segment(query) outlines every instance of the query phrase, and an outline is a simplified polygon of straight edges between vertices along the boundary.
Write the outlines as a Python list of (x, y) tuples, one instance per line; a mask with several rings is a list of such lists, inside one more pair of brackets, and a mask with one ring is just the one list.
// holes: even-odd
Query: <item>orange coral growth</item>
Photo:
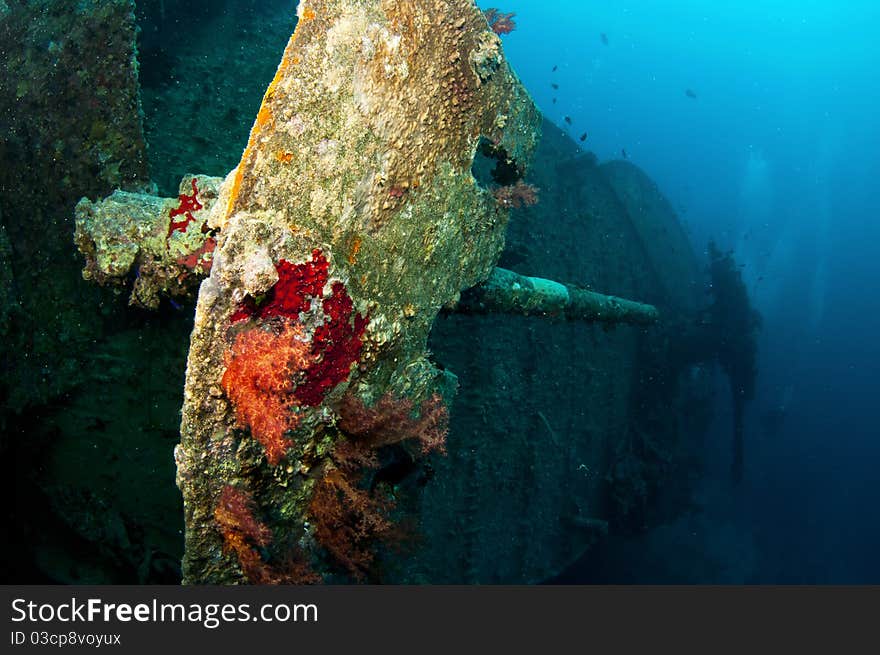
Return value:
[(272, 120), (273, 117), (270, 109), (265, 102), (260, 108), (257, 115), (256, 121), (256, 125), (257, 129), (261, 129)]
[(285, 322), (279, 332), (254, 328), (239, 333), (226, 355), (226, 367), (221, 384), (227, 396), (233, 404), (239, 426), (249, 428), (253, 437), (263, 445), (270, 465), (276, 465), (293, 443), (284, 436), (286, 432), (296, 427), (299, 418), (290, 411), (296, 404), (293, 394), (295, 384), (294, 377), (313, 364), (315, 358), (311, 354), (311, 344), (303, 340), (302, 328), (297, 324)]
[(254, 518), (253, 514), (255, 505), (252, 495), (248, 491), (240, 489), (231, 485), (226, 485), (223, 489), (214, 512), (214, 517), (224, 534), (233, 532), (241, 535), (243, 541), (249, 540), (259, 546), (266, 546), (271, 540), (271, 533), (266, 526)]
[(362, 245), (362, 241), (360, 237), (356, 237), (353, 242), (348, 258), (349, 265), (353, 265), (357, 262), (357, 257)]

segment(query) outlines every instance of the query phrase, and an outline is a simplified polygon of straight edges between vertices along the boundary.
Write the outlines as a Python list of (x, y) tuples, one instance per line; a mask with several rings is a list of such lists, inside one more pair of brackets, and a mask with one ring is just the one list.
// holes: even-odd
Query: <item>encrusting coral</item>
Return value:
[(233, 322), (249, 319), (265, 319), (276, 316), (294, 320), (298, 319), (300, 313), (309, 310), (312, 298), (320, 295), (328, 280), (329, 263), (320, 250), (314, 249), (310, 260), (297, 264), (281, 259), (276, 265), (278, 280), (266, 293), (259, 303), (252, 297), (247, 297), (229, 319)]
[(74, 241), (85, 258), (83, 277), (99, 284), (120, 287), (132, 285), (130, 304), (156, 310), (165, 298), (175, 302), (192, 296), (202, 279), (211, 272), (219, 235), (206, 222), (217, 197), (222, 178), (188, 175), (181, 180), (179, 197), (166, 199), (140, 193), (117, 191), (103, 200), (94, 203), (83, 197), (76, 206)]

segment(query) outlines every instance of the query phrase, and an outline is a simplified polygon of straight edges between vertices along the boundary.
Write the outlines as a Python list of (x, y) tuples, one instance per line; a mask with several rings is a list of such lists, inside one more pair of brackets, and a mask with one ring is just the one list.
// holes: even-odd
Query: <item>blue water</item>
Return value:
[[(880, 582), (880, 429), (878, 425), (880, 358), (880, 192), (880, 75), (880, 4), (874, 0), (747, 0), (735, 3), (701, 0), (589, 2), (508, 0), (499, 9), (516, 12), (517, 30), (504, 37), (506, 54), (544, 112), (568, 130), (603, 159), (620, 157), (622, 150), (653, 177), (678, 210), (699, 253), (711, 237), (734, 253), (765, 324), (760, 339), (758, 390), (748, 416), (746, 481), (736, 493), (715, 484), (713, 476), (724, 477), (729, 421), (720, 417), (707, 454), (708, 477), (704, 484), (705, 520), (693, 538), (733, 559), (749, 553), (738, 577), (745, 582)], [(780, 419), (775, 430), (766, 428), (772, 412)]]

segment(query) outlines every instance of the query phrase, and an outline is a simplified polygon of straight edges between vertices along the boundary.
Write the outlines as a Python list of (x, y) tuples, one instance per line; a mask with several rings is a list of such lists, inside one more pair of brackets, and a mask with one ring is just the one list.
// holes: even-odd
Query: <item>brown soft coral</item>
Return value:
[(448, 428), (448, 411), (441, 396), (436, 393), (421, 403), (418, 419), (413, 417), (414, 403), (408, 398), (396, 398), (389, 391), (371, 407), (365, 406), (363, 402), (352, 394), (346, 394), (341, 400), (337, 409), (339, 416), (338, 426), (356, 441), (374, 448), (408, 441), (417, 442), (423, 455), (435, 450), (445, 455), (446, 449), (445, 445)]
[(420, 404), (419, 417), (413, 417), (414, 403), (410, 398), (397, 398), (389, 392), (369, 408), (352, 393), (345, 394), (337, 406), (339, 416), (338, 427), (346, 434), (335, 443), (322, 477), (315, 486), (309, 506), (310, 521), (314, 527), (314, 537), (334, 559), (360, 581), (370, 572), (378, 543), (390, 545), (404, 536), (389, 516), (395, 504), (381, 486), (365, 484), (364, 474), (380, 465), (376, 450), (384, 446), (407, 442), (419, 445), (422, 455), (435, 450), (445, 453), (445, 441), (448, 428), (448, 412), (441, 396), (436, 393)]
[(269, 529), (254, 516), (255, 504), (252, 496), (249, 492), (227, 484), (223, 489), (214, 510), (214, 518), (224, 540), (224, 547), (227, 551), (235, 553), (244, 574), (250, 581), (258, 581), (262, 579), (264, 566), (256, 547), (266, 546), (271, 540), (272, 535)]
[(314, 527), (314, 538), (343, 566), (358, 580), (364, 580), (374, 559), (373, 545), (387, 537), (393, 532), (393, 525), (387, 515), (394, 505), (390, 499), (358, 487), (358, 474), (337, 468), (331, 464), (320, 481), (315, 486), (309, 506), (309, 515)]
[(496, 34), (501, 35), (509, 34), (516, 28), (516, 24), (513, 19), (516, 14), (514, 12), (506, 13), (502, 13), (496, 8), (485, 9), (483, 13), (490, 27)]
[(236, 419), (240, 427), (249, 428), (252, 435), (264, 448), (270, 465), (276, 465), (293, 443), (284, 434), (298, 425), (298, 418), (293, 412), (296, 402), (293, 394), (297, 374), (307, 369), (314, 361), (310, 343), (304, 340), (302, 328), (297, 324), (286, 321), (280, 328), (270, 329), (253, 328), (239, 333), (226, 355), (226, 368), (221, 383), (226, 394), (234, 406)]
[(320, 576), (313, 572), (299, 556), (299, 552), (288, 552), (280, 568), (271, 567), (264, 562), (258, 549), (268, 547), (272, 540), (272, 533), (266, 525), (256, 518), (256, 504), (251, 493), (246, 490), (227, 484), (222, 490), (214, 511), (214, 518), (223, 537), (225, 550), (235, 554), (244, 575), (253, 584), (316, 584), (321, 582)]
[(539, 199), (538, 195), (539, 189), (533, 185), (524, 183), (522, 180), (518, 180), (515, 184), (511, 185), (498, 187), (493, 190), (493, 194), (499, 205), (507, 209), (512, 208), (530, 207), (538, 203)]

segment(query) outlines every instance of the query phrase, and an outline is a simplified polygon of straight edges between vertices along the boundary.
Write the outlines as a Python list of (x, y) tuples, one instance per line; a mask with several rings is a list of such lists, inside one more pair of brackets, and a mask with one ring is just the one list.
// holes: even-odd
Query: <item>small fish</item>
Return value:
[(568, 116), (565, 116), (564, 119), (565, 122), (569, 125), (573, 124), (572, 123), (572, 119)]
[(587, 134), (585, 131), (579, 138), (580, 141), (583, 142), (587, 139)]
[(554, 65), (551, 72), (556, 72), (558, 68), (558, 65)]
[(627, 151), (625, 149), (621, 149), (621, 154), (623, 158), (628, 160), (629, 158)]
[(553, 99), (552, 97), (552, 103), (555, 104), (556, 104), (557, 100), (558, 99), (554, 97)]
[(698, 98), (697, 97), (696, 93), (691, 89), (689, 88), (685, 90), (685, 95), (690, 98), (694, 99)]
[(171, 298), (168, 298), (168, 300), (171, 305), (174, 309), (178, 311), (182, 311), (183, 307), (181, 305)]
[(607, 47), (609, 43), (608, 38), (606, 33), (601, 33), (600, 36), (602, 43)]
[(558, 90), (559, 89), (559, 85), (554, 83), (552, 83), (551, 86), (554, 90)]

